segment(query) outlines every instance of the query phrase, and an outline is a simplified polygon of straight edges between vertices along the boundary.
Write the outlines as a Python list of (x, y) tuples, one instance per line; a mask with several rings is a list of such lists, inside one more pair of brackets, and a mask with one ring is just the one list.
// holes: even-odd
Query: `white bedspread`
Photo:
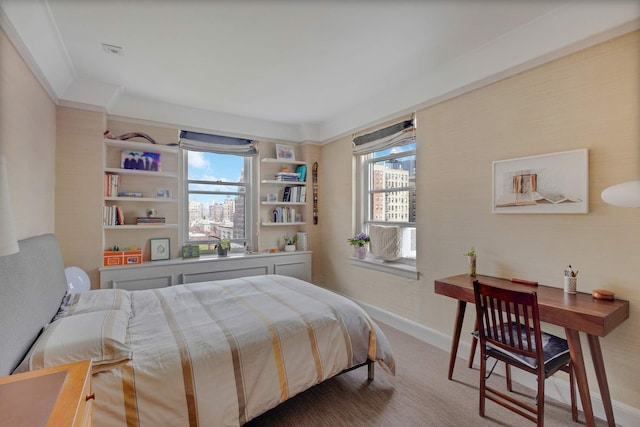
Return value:
[(268, 275), (212, 282), (205, 282), (130, 293), (132, 314), (129, 324), (127, 339), (133, 354), (133, 359), (117, 368), (94, 375), (94, 426), (236, 426), (241, 425), (291, 397), (348, 368), (362, 363), (368, 359), (378, 361), (388, 373), (395, 373), (394, 360), (388, 343), (382, 332), (362, 309), (350, 300), (324, 289), (291, 277)]

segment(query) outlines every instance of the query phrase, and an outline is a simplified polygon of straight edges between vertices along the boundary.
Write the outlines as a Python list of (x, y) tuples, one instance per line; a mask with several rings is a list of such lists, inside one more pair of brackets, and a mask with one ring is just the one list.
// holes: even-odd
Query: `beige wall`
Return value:
[(12, 205), (15, 222), (17, 239), (22, 239), (46, 233), (54, 233), (54, 186), (56, 137), (56, 106), (18, 54), (4, 32), (0, 30), (0, 154), (5, 156), (7, 163)]
[(102, 262), (102, 210), (103, 180), (100, 172), (103, 166), (102, 153), (103, 132), (105, 125), (105, 113), (70, 108), (58, 107), (57, 111), (56, 190), (55, 230), (66, 266), (75, 265), (86, 271), (90, 278), (93, 288), (99, 287), (99, 275), (98, 268)]
[[(619, 298), (630, 300), (631, 318), (601, 341), (613, 399), (640, 408), (640, 372), (635, 361), (640, 350), (640, 295), (637, 282), (640, 275), (640, 211), (609, 206), (600, 201), (600, 192), (609, 185), (640, 178), (640, 55), (640, 31), (626, 35), (418, 112), (418, 256), (419, 282), (412, 281), (350, 265), (348, 258), (352, 250), (344, 240), (353, 232), (352, 188), (343, 184), (352, 180), (353, 171), (349, 137), (325, 146), (321, 150), (321, 219), (323, 226), (324, 285), (448, 335), (452, 332), (455, 301), (433, 294), (434, 279), (465, 272), (465, 258), (461, 255), (474, 245), (478, 253), (478, 273), (503, 277), (520, 277), (562, 287), (562, 269), (569, 263), (580, 269), (578, 289), (587, 292), (599, 288), (613, 290)], [(491, 213), (492, 183), (492, 161), (576, 149), (589, 148), (589, 213), (560, 215), (500, 215)], [(588, 361), (590, 389), (597, 391), (597, 384)], [(469, 330), (473, 324), (473, 310), (468, 310), (464, 326)], [(547, 329), (563, 334), (561, 330), (546, 324)]]

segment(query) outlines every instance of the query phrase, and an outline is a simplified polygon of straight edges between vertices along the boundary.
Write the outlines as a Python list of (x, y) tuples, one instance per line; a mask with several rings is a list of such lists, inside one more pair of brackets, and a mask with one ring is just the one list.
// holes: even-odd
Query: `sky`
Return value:
[[(238, 182), (241, 172), (244, 167), (244, 157), (232, 155), (221, 155), (212, 153), (188, 151), (188, 179), (193, 180), (201, 180), (224, 181)], [(212, 200), (221, 203), (229, 196), (225, 195), (213, 196), (196, 194), (189, 197), (190, 201), (195, 200), (206, 205)], [(212, 191), (224, 191), (225, 188), (234, 191), (238, 187), (232, 187), (216, 186), (215, 190), (210, 186), (192, 185), (191, 189), (200, 189)]]

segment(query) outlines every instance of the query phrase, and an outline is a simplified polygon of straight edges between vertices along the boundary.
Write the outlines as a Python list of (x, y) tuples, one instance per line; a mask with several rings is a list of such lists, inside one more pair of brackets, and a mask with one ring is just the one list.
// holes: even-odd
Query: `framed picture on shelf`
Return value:
[(169, 189), (162, 188), (158, 188), (157, 190), (156, 188), (156, 198), (169, 198), (171, 197), (171, 193)]
[(182, 247), (182, 258), (197, 258), (200, 256), (199, 247), (200, 246), (194, 245), (186, 245)]
[(269, 202), (277, 202), (277, 194), (273, 193), (268, 193), (267, 196), (266, 201)]
[(170, 259), (170, 238), (151, 238), (150, 241), (150, 257), (151, 261), (168, 260)]
[(136, 170), (155, 171), (161, 171), (161, 157), (160, 153), (146, 152), (123, 150), (121, 153), (121, 168), (124, 169)]
[(295, 160), (295, 156), (294, 147), (289, 145), (281, 144), (276, 144), (276, 158), (280, 160)]

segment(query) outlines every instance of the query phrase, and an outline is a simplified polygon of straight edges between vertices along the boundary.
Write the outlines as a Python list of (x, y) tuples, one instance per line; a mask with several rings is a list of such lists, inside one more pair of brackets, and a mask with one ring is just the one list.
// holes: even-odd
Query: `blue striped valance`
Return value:
[(180, 131), (180, 147), (193, 151), (198, 151), (213, 152), (223, 154), (231, 154), (243, 156), (256, 156), (258, 153), (256, 146), (255, 141), (247, 139), (238, 138), (188, 131)]

